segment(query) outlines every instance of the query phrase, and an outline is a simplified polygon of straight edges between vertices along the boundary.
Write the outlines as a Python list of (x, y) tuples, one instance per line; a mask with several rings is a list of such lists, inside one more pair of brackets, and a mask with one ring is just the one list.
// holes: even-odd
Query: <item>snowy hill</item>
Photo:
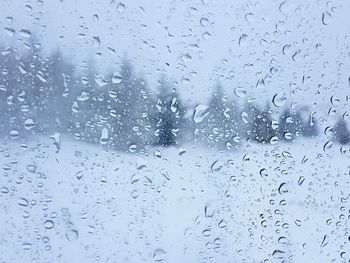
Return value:
[(236, 152), (219, 152), (187, 145), (182, 148), (155, 148), (148, 154), (133, 154), (109, 151), (63, 137), (59, 151), (48, 137), (37, 137), (26, 144), (10, 141), (0, 141), (0, 210), (0, 262), (158, 262), (300, 262), (348, 262), (350, 257), (349, 208), (350, 187), (349, 162), (349, 151), (340, 152), (337, 145), (323, 150), (323, 145), (314, 140), (300, 140), (298, 144), (256, 145), (247, 145)]

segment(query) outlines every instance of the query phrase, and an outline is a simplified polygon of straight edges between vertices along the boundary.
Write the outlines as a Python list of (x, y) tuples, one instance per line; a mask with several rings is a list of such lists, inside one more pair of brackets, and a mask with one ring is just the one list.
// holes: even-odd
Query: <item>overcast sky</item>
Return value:
[(29, 37), (25, 30), (39, 33), (43, 39), (43, 45), (46, 50), (59, 46), (80, 67), (87, 56), (93, 56), (102, 71), (109, 69), (125, 55), (130, 59), (139, 72), (143, 73), (150, 86), (154, 87), (162, 71), (178, 84), (177, 88), (185, 99), (193, 103), (205, 102), (216, 82), (220, 81), (225, 87), (229, 96), (242, 97), (245, 89), (248, 98), (255, 98), (259, 101), (267, 100), (271, 101), (274, 95), (279, 99), (285, 96), (288, 101), (329, 106), (331, 95), (340, 97), (341, 103), (337, 107), (345, 106), (345, 96), (349, 95), (350, 57), (349, 43), (350, 21), (350, 1), (282, 0), (257, 1), (241, 0), (198, 0), (174, 1), (154, 0), (132, 1), (62, 0), (46, 0), (27, 1), (1, 0), (0, 17), (1, 37), (8, 45), (11, 41), (20, 45)]

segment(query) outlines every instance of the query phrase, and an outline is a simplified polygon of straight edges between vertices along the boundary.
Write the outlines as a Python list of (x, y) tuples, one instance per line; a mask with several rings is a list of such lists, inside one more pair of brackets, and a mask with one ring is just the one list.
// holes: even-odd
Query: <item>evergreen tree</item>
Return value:
[(173, 89), (171, 89), (170, 85), (166, 83), (164, 78), (158, 83), (160, 84), (157, 96), (156, 112), (153, 120), (155, 127), (155, 145), (166, 146), (177, 145), (179, 142), (179, 135), (184, 124), (184, 120), (185, 108), (182, 103), (177, 92)]
[(130, 63), (124, 58), (119, 72), (111, 74), (111, 84), (109, 88), (110, 102), (108, 107), (110, 112), (112, 112), (113, 120), (111, 120), (115, 146), (119, 149), (128, 150), (131, 146), (135, 151), (135, 148), (140, 150), (150, 143), (151, 133), (151, 117), (153, 109), (153, 105), (151, 97), (144, 80), (136, 74)]
[(296, 137), (301, 135), (303, 129), (303, 125), (301, 116), (300, 112), (295, 111), (291, 111), (288, 107), (282, 113), (279, 118), (278, 135), (279, 138), (286, 141), (295, 141)]
[(347, 144), (350, 142), (350, 132), (347, 126), (347, 124), (343, 118), (339, 118), (335, 125), (333, 130), (334, 132), (334, 140), (342, 145)]
[(239, 139), (241, 135), (240, 131), (241, 127), (238, 115), (238, 111), (236, 106), (234, 102), (228, 100), (223, 91), (222, 86), (218, 84), (215, 89), (212, 95), (211, 99), (209, 103), (207, 115), (203, 120), (203, 121), (196, 124), (196, 136), (198, 140), (206, 144), (211, 148), (226, 149), (230, 149), (234, 146), (239, 145)]
[(276, 132), (272, 126), (272, 119), (268, 104), (264, 109), (265, 110), (260, 110), (256, 105), (251, 104), (247, 106), (248, 124), (248, 132), (247, 130), (248, 139), (258, 143), (269, 143), (272, 137), (276, 136)]
[(315, 111), (308, 116), (306, 120), (303, 124), (302, 129), (302, 136), (310, 138), (313, 138), (317, 136), (318, 134), (318, 126), (317, 122), (315, 118)]
[(73, 66), (67, 63), (64, 59), (60, 50), (58, 48), (43, 61), (42, 69), (38, 68), (38, 66), (34, 66), (34, 70), (36, 73), (36, 77), (34, 82), (35, 88), (40, 90), (39, 94), (37, 94), (37, 105), (40, 105), (37, 114), (42, 132), (49, 133), (56, 131), (62, 132), (67, 130), (69, 118), (71, 114), (70, 104), (67, 92), (69, 92), (70, 87), (74, 70)]

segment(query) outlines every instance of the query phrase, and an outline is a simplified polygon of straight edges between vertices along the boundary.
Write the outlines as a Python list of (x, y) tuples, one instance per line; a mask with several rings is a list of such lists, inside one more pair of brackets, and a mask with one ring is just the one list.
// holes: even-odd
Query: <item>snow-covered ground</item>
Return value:
[(189, 145), (178, 148), (154, 148), (148, 155), (114, 152), (63, 137), (59, 152), (49, 138), (37, 137), (25, 145), (14, 141), (0, 141), (0, 262), (156, 262), (283, 262), (350, 262), (350, 232), (349, 228), (350, 212), (350, 152), (344, 148), (340, 152), (340, 146), (324, 147), (324, 143), (316, 140), (299, 140), (297, 144), (247, 145), (234, 152), (219, 152)]

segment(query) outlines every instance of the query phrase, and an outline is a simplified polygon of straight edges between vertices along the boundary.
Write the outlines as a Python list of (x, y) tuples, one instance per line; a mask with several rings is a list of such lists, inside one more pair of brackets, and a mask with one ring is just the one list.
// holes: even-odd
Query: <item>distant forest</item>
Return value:
[[(153, 145), (162, 146), (180, 145), (187, 142), (197, 143), (218, 149), (233, 149), (238, 147), (243, 140), (262, 144), (273, 143), (280, 141), (293, 142), (300, 136), (315, 137), (319, 134), (318, 124), (313, 112), (309, 111), (307, 106), (299, 107), (293, 105), (283, 108), (277, 115), (272, 111), (267, 101), (264, 108), (252, 102), (230, 99), (225, 94), (224, 88), (219, 84), (214, 88), (208, 105), (188, 106), (180, 97), (175, 86), (163, 76), (152, 93), (145, 80), (136, 73), (132, 66), (126, 59), (122, 61), (120, 68), (105, 75), (99, 75), (92, 61), (87, 61), (78, 75), (73, 65), (64, 59), (59, 48), (46, 57), (41, 50), (41, 44), (31, 41), (26, 52), (18, 52), (13, 48), (0, 46), (0, 135), (14, 139), (26, 138), (34, 134), (50, 135), (54, 133), (69, 134), (78, 140), (99, 144), (125, 151), (138, 151)], [(344, 120), (341, 116), (332, 129), (334, 140), (342, 144), (348, 144), (350, 140), (350, 133)]]

